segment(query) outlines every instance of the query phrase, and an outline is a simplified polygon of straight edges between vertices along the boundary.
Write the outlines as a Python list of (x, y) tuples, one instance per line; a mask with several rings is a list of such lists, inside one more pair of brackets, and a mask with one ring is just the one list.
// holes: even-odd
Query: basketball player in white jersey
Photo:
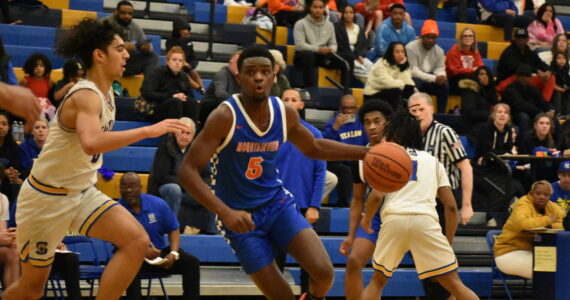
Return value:
[[(375, 273), (362, 295), (363, 300), (378, 300), (386, 283), (393, 274), (407, 251), (411, 251), (419, 279), (434, 278), (447, 290), (459, 300), (474, 300), (480, 298), (462, 283), (457, 273), (458, 264), (451, 245), (457, 226), (457, 208), (444, 167), (437, 159), (425, 151), (421, 151), (422, 141), (419, 123), (411, 113), (401, 111), (392, 115), (384, 129), (384, 136), (387, 141), (398, 143), (408, 150), (414, 165), (413, 172), (409, 182), (401, 189), (392, 193), (384, 193), (374, 190), (373, 195), (368, 198), (366, 205), (366, 213), (361, 222), (362, 227), (371, 232), (371, 221), (382, 203), (381, 217), (382, 223), (372, 262)], [(445, 207), (445, 214), (448, 224), (445, 237), (438, 222), (435, 198), (437, 193)]]
[(110, 24), (90, 19), (83, 19), (58, 46), (59, 53), (67, 57), (79, 57), (87, 67), (87, 80), (79, 81), (66, 95), (51, 123), (49, 136), (27, 179), (22, 186), (18, 199), (16, 218), (18, 223), (17, 244), (22, 264), (22, 277), (3, 294), (5, 300), (39, 299), (44, 294), (44, 287), (49, 275), (56, 247), (68, 230), (111, 242), (119, 247), (101, 277), (97, 299), (113, 300), (118, 299), (136, 274), (150, 245), (149, 238), (142, 227), (129, 212), (94, 187), (97, 177), (97, 170), (102, 164), (101, 154), (133, 143), (145, 138), (157, 137), (168, 132), (180, 132), (189, 130), (186, 125), (177, 120), (166, 120), (151, 126), (126, 131), (110, 132), (114, 123), (115, 107), (111, 84), (122, 76), (128, 56), (124, 42)]

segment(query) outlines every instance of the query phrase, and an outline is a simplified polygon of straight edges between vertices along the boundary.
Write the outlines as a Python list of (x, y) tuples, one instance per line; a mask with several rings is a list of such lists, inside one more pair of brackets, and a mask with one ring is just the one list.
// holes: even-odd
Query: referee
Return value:
[[(452, 190), (457, 201), (461, 200), (461, 218), (463, 226), (470, 220), (473, 215), (473, 211), (471, 202), (473, 186), (473, 171), (465, 150), (462, 145), (457, 134), (451, 127), (437, 122), (433, 119), (434, 109), (431, 96), (425, 93), (416, 93), (409, 98), (408, 105), (409, 112), (419, 119), (423, 138), (424, 150), (437, 158), (444, 166), (448, 175)], [(427, 298), (431, 300), (437, 300), (454, 299), (449, 293), (438, 284), (428, 280), (424, 280), (423, 283)], [(438, 200), (437, 205), (437, 210), (442, 228), (445, 233), (445, 219), (443, 215), (443, 206)]]

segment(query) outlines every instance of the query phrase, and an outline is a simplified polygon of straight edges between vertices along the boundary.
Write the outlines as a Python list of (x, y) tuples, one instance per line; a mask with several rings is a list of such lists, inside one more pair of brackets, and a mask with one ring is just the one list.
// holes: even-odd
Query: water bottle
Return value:
[(25, 138), (25, 134), (23, 122), (21, 120), (19, 123), (19, 142), (23, 142)]
[(13, 138), (15, 142), (18, 142), (19, 129), (19, 125), (17, 121), (13, 121), (11, 129), (12, 135)]

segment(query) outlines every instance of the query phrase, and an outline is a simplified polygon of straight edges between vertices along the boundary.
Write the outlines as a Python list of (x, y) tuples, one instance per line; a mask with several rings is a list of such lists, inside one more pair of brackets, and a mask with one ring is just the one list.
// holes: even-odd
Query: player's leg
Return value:
[(112, 258), (107, 265), (100, 281), (97, 299), (106, 300), (119, 299), (134, 277), (137, 273), (145, 256), (147, 249), (150, 245), (150, 241), (144, 229), (139, 223), (126, 209), (119, 205), (113, 205), (96, 220), (91, 227), (85, 234), (88, 236), (97, 238), (108, 241), (115, 245), (117, 249)]
[(288, 251), (297, 261), (308, 273), (310, 278), (309, 283), (309, 292), (315, 297), (325, 297), (332, 286), (334, 278), (334, 269), (329, 257), (319, 237), (312, 228), (306, 228), (296, 234), (289, 245)]
[(478, 300), (479, 298), (472, 290), (465, 286), (459, 277), (456, 270), (453, 271), (440, 276), (436, 277), (436, 280), (446, 289), (459, 300)]
[(256, 272), (249, 275), (256, 285), (262, 292), (265, 297), (270, 300), (281, 300), (279, 299), (288, 300), (295, 299), (294, 294), (288, 283), (280, 271), (275, 263), (271, 263), (260, 270)]
[(381, 298), (382, 291), (386, 284), (389, 278), (385, 276), (381, 271), (375, 271), (369, 283), (366, 287), (362, 293), (361, 300), (377, 300)]
[(351, 252), (348, 257), (346, 266), (345, 281), (345, 292), (347, 300), (358, 300), (361, 296), (363, 288), (362, 271), (374, 253), (375, 244), (371, 241), (365, 238), (355, 238)]
[(44, 288), (49, 276), (51, 270), (51, 266), (43, 267), (37, 267), (32, 265), (30, 261), (21, 264), (21, 277), (8, 288), (3, 294), (3, 299), (8, 300), (33, 300), (40, 299), (44, 293)]

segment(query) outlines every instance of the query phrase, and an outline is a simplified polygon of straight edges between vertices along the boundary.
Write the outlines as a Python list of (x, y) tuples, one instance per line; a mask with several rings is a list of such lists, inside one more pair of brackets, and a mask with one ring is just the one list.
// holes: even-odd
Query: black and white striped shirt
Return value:
[(434, 120), (426, 132), (423, 137), (424, 150), (437, 158), (443, 164), (448, 175), (452, 190), (453, 189), (457, 189), (460, 184), (460, 173), (456, 164), (462, 160), (467, 158), (466, 152), (456, 132), (450, 127)]

